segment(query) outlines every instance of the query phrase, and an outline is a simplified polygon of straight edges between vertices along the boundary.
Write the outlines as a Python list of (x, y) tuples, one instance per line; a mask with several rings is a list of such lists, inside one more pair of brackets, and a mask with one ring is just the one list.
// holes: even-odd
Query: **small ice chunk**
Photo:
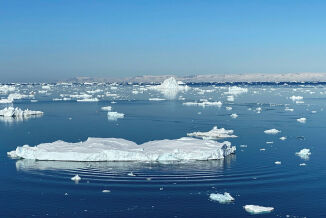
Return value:
[(86, 98), (82, 99), (77, 99), (77, 102), (97, 102), (100, 100), (97, 98)]
[(281, 165), (281, 161), (275, 161), (274, 163), (277, 165)]
[(294, 109), (287, 107), (286, 106), (285, 111), (288, 111), (293, 112), (294, 110)]
[(301, 100), (304, 98), (301, 96), (294, 96), (294, 95), (289, 98), (293, 101)]
[(107, 111), (111, 111), (112, 109), (112, 107), (110, 106), (105, 106), (100, 108), (102, 109), (100, 110)]
[(249, 91), (247, 90), (249, 89), (240, 87), (234, 86), (228, 88), (228, 92), (225, 93), (228, 94), (237, 95), (239, 94), (246, 93)]
[(296, 156), (297, 155), (303, 159), (309, 159), (309, 157), (311, 154), (310, 149), (305, 148), (303, 149), (298, 152), (296, 152)]
[(108, 112), (108, 114), (107, 115), (109, 120), (118, 120), (116, 119), (124, 118), (124, 114), (123, 113), (113, 112)]
[(248, 146), (246, 145), (240, 145), (241, 148), (246, 148)]
[(239, 116), (238, 115), (234, 113), (230, 115), (231, 117), (231, 118), (235, 119)]
[(101, 191), (103, 192), (101, 193), (110, 193), (112, 191), (105, 189)]
[(232, 96), (227, 96), (227, 101), (233, 102), (234, 100), (234, 96), (230, 95)]
[(163, 101), (167, 99), (157, 98), (149, 98), (149, 101)]
[(281, 131), (274, 128), (273, 129), (265, 130), (264, 133), (267, 134), (277, 134), (281, 132)]
[(226, 107), (226, 110), (230, 111), (231, 109), (232, 111), (232, 107)]
[(78, 174), (76, 175), (75, 176), (71, 178), (71, 180), (77, 182), (81, 180), (81, 178)]
[(130, 176), (134, 176), (132, 177), (136, 176), (133, 172), (131, 172), (126, 175)]
[(280, 140), (284, 141), (285, 139), (286, 141), (287, 137), (283, 136), (279, 138), (281, 139)]
[(302, 123), (306, 123), (306, 118), (301, 118), (297, 119), (298, 122)]
[(245, 205), (244, 208), (247, 212), (254, 214), (256, 214), (269, 213), (273, 211), (275, 209), (272, 207), (267, 207), (255, 205)]
[(209, 198), (214, 201), (217, 201), (222, 204), (227, 203), (229, 203), (235, 200), (228, 192), (226, 192), (223, 194), (218, 193), (214, 194), (210, 194)]
[(215, 106), (220, 107), (222, 106), (222, 102), (221, 101), (213, 102), (205, 101), (201, 101), (203, 102), (184, 102), (183, 105), (190, 106), (200, 106), (204, 107), (209, 106)]
[(306, 163), (300, 163), (299, 166), (306, 166)]

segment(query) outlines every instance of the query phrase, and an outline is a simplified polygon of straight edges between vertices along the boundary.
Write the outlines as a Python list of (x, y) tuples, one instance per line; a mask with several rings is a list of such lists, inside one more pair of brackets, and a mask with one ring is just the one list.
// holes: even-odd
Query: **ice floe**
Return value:
[(301, 100), (304, 98), (301, 96), (294, 96), (294, 95), (289, 98), (293, 101)]
[(298, 122), (302, 123), (306, 123), (306, 118), (301, 118), (297, 119)]
[(215, 106), (220, 107), (222, 106), (222, 102), (219, 101), (215, 102), (203, 101), (201, 102), (184, 102), (183, 105), (190, 106), (199, 106), (203, 107), (210, 106)]
[(100, 110), (107, 111), (111, 111), (112, 109), (112, 107), (110, 106), (105, 106), (100, 108), (102, 109)]
[(71, 143), (62, 141), (58, 141), (50, 143), (44, 143), (33, 147), (26, 145), (17, 147), (14, 151), (8, 152), (8, 155), (13, 158), (20, 158), (38, 160), (67, 161), (130, 161), (153, 162), (178, 161), (197, 160), (209, 160), (222, 159), (226, 156), (235, 152), (236, 147), (231, 145), (229, 141), (221, 142), (185, 137), (180, 139), (170, 140), (159, 140), (147, 142), (139, 145), (131, 141), (119, 138), (88, 138), (85, 142)]
[(222, 204), (229, 203), (235, 200), (228, 192), (226, 192), (223, 194), (218, 193), (214, 194), (210, 194), (209, 198), (214, 201), (217, 201)]
[(235, 119), (239, 116), (238, 115), (234, 113), (230, 115), (231, 117), (231, 118)]
[(298, 152), (296, 152), (296, 155), (303, 159), (307, 159), (305, 160), (309, 159), (309, 157), (311, 154), (310, 149), (305, 148), (303, 149)]
[(213, 129), (207, 132), (199, 132), (187, 133), (187, 136), (200, 138), (207, 139), (211, 139), (228, 138), (233, 138), (238, 136), (234, 135), (233, 134), (234, 130), (227, 130), (223, 128), (217, 128), (217, 126), (214, 126)]
[(245, 205), (244, 208), (247, 212), (254, 214), (256, 214), (269, 213), (273, 211), (275, 209), (272, 207), (267, 207), (255, 205)]
[(123, 113), (113, 112), (108, 112), (107, 115), (109, 120), (115, 120), (119, 119), (124, 118), (124, 114)]
[(234, 86), (228, 88), (228, 92), (225, 93), (227, 94), (234, 95), (238, 95), (243, 93), (247, 93), (249, 91), (247, 90), (249, 89), (240, 87)]
[(277, 134), (281, 132), (280, 130), (274, 129), (268, 129), (270, 130), (265, 130), (264, 133), (267, 134)]

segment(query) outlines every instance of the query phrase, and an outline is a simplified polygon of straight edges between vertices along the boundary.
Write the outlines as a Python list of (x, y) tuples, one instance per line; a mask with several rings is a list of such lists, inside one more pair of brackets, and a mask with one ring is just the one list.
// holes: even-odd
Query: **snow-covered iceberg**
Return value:
[(199, 132), (187, 133), (187, 136), (200, 138), (207, 139), (211, 139), (228, 138), (233, 138), (238, 136), (234, 135), (233, 134), (234, 130), (227, 130), (223, 128), (217, 128), (217, 126), (214, 126), (213, 129), (207, 132)]
[(88, 138), (85, 142), (72, 143), (61, 141), (40, 144), (34, 147), (27, 145), (21, 147), (17, 147), (14, 151), (8, 152), (8, 155), (13, 158), (20, 158), (36, 160), (67, 161), (129, 161), (152, 162), (180, 161), (195, 160), (211, 160), (222, 159), (226, 156), (235, 152), (236, 148), (235, 146), (231, 146), (231, 143), (227, 141), (221, 143), (211, 140), (205, 140), (186, 137), (173, 140), (159, 140), (147, 142), (139, 145), (134, 142), (118, 138)]
[(171, 78), (166, 79), (162, 84), (155, 86), (150, 87), (150, 89), (158, 91), (162, 93), (166, 98), (171, 99), (175, 99), (178, 93), (183, 91), (187, 91), (189, 88), (188, 86), (184, 85), (179, 85), (175, 78), (173, 77), (169, 77)]

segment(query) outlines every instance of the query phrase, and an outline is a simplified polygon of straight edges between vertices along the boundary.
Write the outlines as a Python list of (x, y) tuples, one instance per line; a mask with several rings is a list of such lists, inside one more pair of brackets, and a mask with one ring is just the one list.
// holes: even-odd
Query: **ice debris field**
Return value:
[[(279, 184), (278, 177), (296, 172), (300, 175), (302, 170), (309, 169), (322, 153), (318, 151), (320, 142), (320, 121), (323, 120), (326, 95), (326, 84), (310, 83), (275, 83), (271, 84), (229, 83), (215, 83), (211, 84), (185, 83), (170, 77), (160, 83), (101, 83), (97, 82), (38, 84), (0, 84), (0, 121), (5, 131), (16, 126), (31, 124), (40, 125), (46, 130), (54, 128), (65, 137), (55, 133), (53, 137), (44, 137), (45, 132), (39, 129), (39, 140), (31, 140), (28, 136), (4, 150), (8, 157), (16, 161), (17, 170), (27, 171), (32, 170), (57, 170), (76, 169), (91, 166), (101, 167), (105, 163), (125, 170), (124, 175), (131, 179), (142, 179), (142, 167), (133, 170), (127, 162), (133, 162), (134, 167), (138, 164), (161, 164), (160, 173), (168, 166), (176, 167), (180, 164), (189, 170), (194, 166), (193, 173), (194, 177), (182, 174), (182, 178), (192, 178), (214, 169), (221, 173), (215, 178), (217, 172), (202, 177), (206, 189), (205, 198), (214, 207), (233, 207), (244, 212), (242, 215), (271, 213), (280, 216), (293, 216), (275, 200), (265, 200), (269, 197), (246, 199), (241, 197), (241, 189), (237, 180), (244, 181), (243, 185)], [(81, 171), (75, 170), (66, 177), (72, 181), (81, 184), (91, 179)], [(300, 184), (299, 176), (290, 175), (289, 184), (293, 187), (292, 180)], [(101, 193), (114, 194), (114, 188), (102, 187)], [(81, 136), (72, 137), (68, 134), (86, 130)], [(219, 186), (216, 178), (224, 178), (226, 182)], [(154, 176), (147, 176), (144, 180), (151, 183)], [(228, 175), (228, 165), (234, 174)], [(164, 192), (163, 184), (157, 190)], [(36, 130), (28, 134), (35, 137)], [(297, 211), (300, 215), (304, 216), (304, 212)], [(244, 196), (253, 195), (245, 192)]]

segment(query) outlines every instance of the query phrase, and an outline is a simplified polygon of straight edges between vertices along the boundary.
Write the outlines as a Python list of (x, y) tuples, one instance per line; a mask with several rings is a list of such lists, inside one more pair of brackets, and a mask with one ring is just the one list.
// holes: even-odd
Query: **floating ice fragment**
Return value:
[(249, 89), (240, 87), (234, 86), (228, 88), (228, 92), (225, 93), (227, 94), (236, 95), (248, 92), (248, 90)]
[(222, 204), (227, 203), (229, 203), (235, 200), (228, 192), (226, 192), (223, 194), (218, 193), (214, 194), (210, 194), (209, 198), (214, 201), (217, 201)]
[(81, 178), (78, 174), (76, 175), (75, 176), (71, 178), (71, 180), (77, 182), (81, 180)]
[(118, 120), (116, 119), (124, 118), (124, 114), (123, 113), (113, 112), (108, 112), (108, 114), (107, 115), (109, 120)]
[(111, 111), (112, 109), (112, 107), (110, 106), (105, 106), (100, 108), (102, 109), (100, 110), (107, 111)]
[(280, 140), (284, 141), (284, 140), (288, 139), (284, 136), (279, 138), (281, 139)]
[(217, 126), (214, 126), (213, 129), (207, 132), (199, 132), (187, 133), (187, 136), (200, 138), (207, 139), (211, 139), (228, 138), (233, 138), (238, 136), (234, 135), (233, 134), (234, 130), (227, 130), (223, 128), (218, 129)]
[(304, 98), (301, 96), (294, 96), (294, 95), (289, 98), (293, 101), (299, 100), (302, 100)]
[(269, 213), (273, 211), (275, 209), (272, 207), (267, 207), (255, 205), (245, 205), (244, 208), (247, 212), (254, 214)]
[(281, 132), (281, 131), (278, 130), (274, 128), (274, 129), (265, 130), (264, 133), (267, 134), (277, 134)]
[(131, 177), (137, 176), (132, 172), (131, 172), (126, 175), (131, 176), (133, 176)]
[(227, 101), (233, 102), (234, 100), (234, 96), (227, 96)]
[(297, 155), (303, 159), (307, 159), (305, 160), (309, 159), (309, 157), (311, 154), (310, 149), (307, 149), (305, 148), (303, 149), (298, 152), (296, 152), (296, 156)]
[(300, 163), (299, 166), (306, 166), (306, 163)]
[(222, 102), (218, 101), (219, 102), (214, 102), (205, 101), (201, 102), (184, 102), (183, 105), (190, 106), (200, 106), (204, 107), (209, 106), (215, 106), (220, 107), (222, 106)]
[(230, 111), (231, 109), (232, 111), (232, 107), (226, 107), (226, 110)]
[(239, 116), (238, 115), (234, 113), (234, 114), (229, 115), (231, 116), (231, 118), (235, 119)]
[(0, 111), (0, 116), (7, 117), (15, 117), (24, 118), (32, 116), (38, 116), (43, 115), (43, 112), (39, 111), (33, 111), (26, 109), (27, 110), (22, 110), (18, 108), (11, 107), (7, 107), (1, 110)]
[(301, 118), (297, 119), (298, 122), (302, 123), (306, 123), (306, 118)]
[(102, 193), (110, 193), (112, 191), (108, 190), (104, 189), (106, 190), (102, 190)]
[(167, 99), (157, 98), (149, 98), (149, 101), (163, 101)]
[(97, 102), (100, 100), (97, 98), (87, 98), (83, 99), (77, 99), (77, 102)]
[(281, 165), (281, 161), (275, 161), (274, 163), (277, 165)]

